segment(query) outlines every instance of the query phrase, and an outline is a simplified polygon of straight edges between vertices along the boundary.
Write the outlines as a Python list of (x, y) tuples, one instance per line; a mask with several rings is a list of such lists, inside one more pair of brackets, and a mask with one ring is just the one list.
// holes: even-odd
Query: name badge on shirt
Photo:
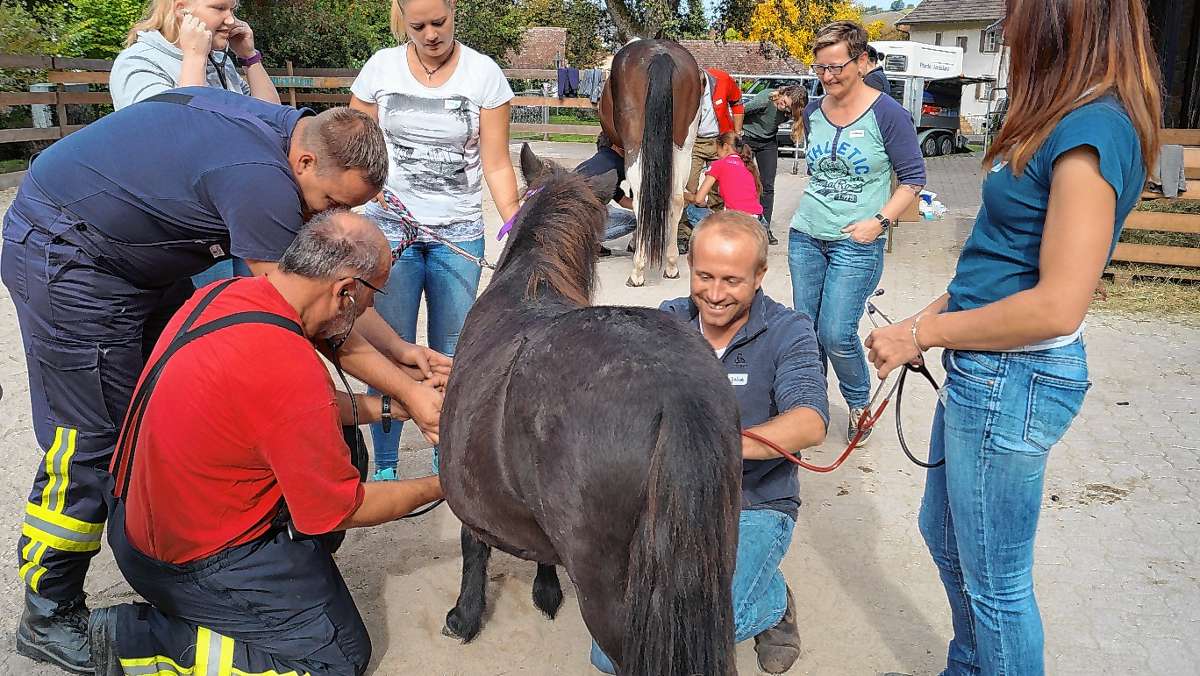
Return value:
[(713, 103), (715, 104), (713, 105), (720, 105), (724, 103), (724, 99), (714, 99)]
[(859, 129), (855, 130), (849, 130), (848, 137), (853, 139), (860, 138), (865, 138), (866, 134), (865, 130)]
[(991, 170), (992, 173), (997, 173), (1001, 171), (1008, 165), (1008, 161), (996, 160)]
[(217, 244), (212, 244), (209, 248), (210, 253), (214, 259), (218, 259), (224, 256), (225, 252), (221, 246)]
[(748, 373), (731, 373), (727, 375), (732, 386), (746, 386), (748, 383)]

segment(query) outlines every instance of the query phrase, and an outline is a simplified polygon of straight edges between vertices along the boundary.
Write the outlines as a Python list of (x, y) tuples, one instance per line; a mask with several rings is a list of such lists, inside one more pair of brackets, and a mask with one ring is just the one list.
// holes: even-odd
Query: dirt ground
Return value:
[[(1200, 587), (1197, 583), (1200, 533), (1200, 418), (1197, 414), (1196, 328), (1106, 316), (1089, 319), (1088, 342), (1095, 386), (1070, 434), (1052, 451), (1038, 545), (1037, 589), (1046, 627), (1048, 672), (1056, 674), (1199, 673)], [(805, 650), (791, 674), (938, 674), (951, 627), (944, 593), (915, 524), (925, 477), (901, 455), (887, 414), (870, 445), (834, 474), (801, 476), (803, 505), (792, 546), (782, 566), (796, 597)], [(374, 639), (373, 674), (589, 674), (588, 640), (571, 587), (557, 621), (545, 621), (529, 601), (534, 565), (497, 553), (492, 560), (487, 623), (479, 639), (466, 647), (440, 634), (443, 618), (457, 595), (460, 564), (457, 521), (444, 506), (426, 517), (352, 533), (337, 558)], [(931, 187), (952, 210), (945, 220), (900, 226), (882, 283), (887, 292), (877, 303), (889, 314), (904, 317), (944, 290), (978, 204), (978, 160), (941, 157), (930, 162)], [(0, 548), (13, 553), (33, 468), (42, 455), (32, 436), (24, 359), (13, 309), (6, 291), (0, 288), (0, 462), (11, 469), (0, 478)], [(630, 262), (621, 241), (612, 246), (617, 255), (601, 261), (599, 303), (649, 305), (687, 293), (687, 277), (668, 281), (654, 275), (642, 290), (623, 286)], [(790, 305), (786, 254), (786, 224), (799, 198), (804, 176), (788, 174), (791, 160), (780, 162), (775, 231), (785, 242), (771, 249), (766, 294)], [(93, 607), (133, 598), (106, 549), (96, 558), (87, 586)], [(913, 448), (926, 444), (934, 397), (915, 385), (905, 402), (904, 421)], [(9, 632), (19, 616), (21, 593), (14, 557), (10, 574), (0, 576), (0, 629)], [(406, 429), (401, 473), (411, 477), (428, 472), (430, 451), (417, 435)], [(838, 451), (847, 412), (831, 379), (831, 440), (813, 456), (827, 461)], [(0, 674), (60, 674), (16, 655), (8, 637), (0, 641)], [(538, 143), (538, 150), (571, 166), (589, 154), (587, 145)], [(739, 673), (758, 673), (751, 642), (738, 646)], [(496, 259), (498, 217), (489, 212), (488, 257)], [(6, 209), (15, 191), (0, 191), (0, 212)]]

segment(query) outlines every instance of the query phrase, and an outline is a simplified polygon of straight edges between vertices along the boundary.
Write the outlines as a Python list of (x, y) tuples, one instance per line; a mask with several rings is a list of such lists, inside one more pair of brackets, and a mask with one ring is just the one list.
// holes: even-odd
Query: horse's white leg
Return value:
[(642, 171), (641, 154), (640, 150), (630, 162), (627, 157), (626, 166), (626, 177), (631, 189), (634, 215), (639, 217), (636, 229), (632, 235), (635, 249), (633, 260), (633, 268), (625, 285), (632, 287), (639, 287), (644, 285), (644, 273), (648, 260), (648, 255), (644, 247), (639, 245), (641, 226), (640, 213)]
[(684, 193), (690, 170), (692, 154), (699, 121), (699, 112), (689, 128), (684, 146), (674, 148), (672, 168), (672, 188), (673, 192), (668, 223), (668, 236), (664, 277), (674, 279), (679, 277), (677, 239), (679, 222), (685, 207)]

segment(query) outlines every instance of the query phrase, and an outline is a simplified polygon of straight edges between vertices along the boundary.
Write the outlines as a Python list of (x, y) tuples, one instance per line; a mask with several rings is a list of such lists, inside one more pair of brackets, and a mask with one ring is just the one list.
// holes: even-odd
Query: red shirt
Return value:
[(763, 213), (754, 176), (746, 166), (741, 157), (736, 154), (731, 154), (711, 163), (707, 173), (716, 179), (718, 191), (727, 208), (757, 216)]
[(715, 80), (715, 85), (710, 93), (719, 128), (719, 133), (723, 134), (733, 131), (733, 115), (739, 115), (744, 114), (744, 106), (742, 102), (742, 91), (732, 77), (725, 71), (710, 67), (707, 71)]
[[(126, 501), (126, 529), (130, 542), (145, 555), (174, 564), (188, 563), (263, 536), (284, 499), (297, 528), (308, 535), (329, 532), (360, 506), (364, 491), (343, 439), (333, 386), (328, 371), (308, 340), (279, 327), (257, 324), (231, 326), (200, 338), (178, 351), (168, 362), (149, 401), (142, 424)], [(194, 327), (233, 313), (254, 310), (270, 312), (300, 322), (299, 316), (264, 276), (239, 280), (225, 289), (197, 320)], [(170, 321), (148, 363), (155, 363), (205, 290), (197, 292)]]

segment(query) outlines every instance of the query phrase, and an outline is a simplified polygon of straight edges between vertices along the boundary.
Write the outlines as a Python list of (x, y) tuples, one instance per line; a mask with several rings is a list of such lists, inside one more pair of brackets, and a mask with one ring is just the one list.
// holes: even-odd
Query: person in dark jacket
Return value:
[(886, 94), (890, 94), (890, 85), (885, 73), (884, 67), (880, 62), (883, 55), (877, 51), (874, 47), (868, 45), (867, 50), (868, 69), (870, 69), (864, 77), (864, 82), (869, 86)]
[[(767, 236), (759, 221), (746, 213), (729, 210), (715, 213), (699, 223), (693, 232), (688, 260), (691, 271), (691, 296), (664, 302), (660, 308), (692, 326), (704, 336), (725, 368), (736, 394), (743, 427), (791, 454), (824, 443), (828, 420), (826, 382), (820, 362), (813, 322), (807, 317), (765, 296), (760, 286), (767, 270)], [(794, 600), (779, 567), (791, 541), (800, 502), (796, 466), (759, 441), (743, 437), (742, 508), (732, 594), (737, 642), (754, 638), (760, 668), (774, 675), (789, 670), (801, 652)], [(611, 661), (593, 644), (592, 664), (602, 671), (613, 674)]]

